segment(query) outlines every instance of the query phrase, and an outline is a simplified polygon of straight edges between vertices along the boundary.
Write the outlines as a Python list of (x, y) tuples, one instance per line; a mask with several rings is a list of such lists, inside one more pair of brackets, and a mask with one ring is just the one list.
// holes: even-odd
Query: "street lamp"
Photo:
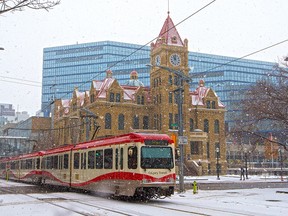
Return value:
[(145, 65), (151, 67), (156, 67), (161, 68), (170, 72), (174, 74), (179, 78), (178, 81), (177, 86), (178, 88), (173, 92), (178, 92), (178, 98), (177, 102), (178, 108), (178, 141), (180, 153), (180, 158), (179, 177), (179, 186), (180, 192), (184, 192), (184, 150), (183, 143), (180, 144), (179, 141), (180, 137), (183, 137), (183, 107), (182, 109), (183, 101), (183, 81), (186, 81), (188, 84), (191, 80), (191, 78), (187, 76), (180, 70), (175, 70), (165, 66), (157, 65), (157, 66), (150, 64)]
[(246, 179), (248, 179), (248, 172), (247, 159), (248, 159), (247, 156), (247, 150), (248, 149), (244, 148), (244, 152), (245, 156), (244, 154), (245, 160), (245, 169)]
[(283, 165), (282, 154), (282, 150), (280, 147), (278, 150), (280, 158), (280, 162), (281, 172), (280, 173), (281, 177), (281, 181), (283, 181)]
[(217, 163), (216, 164), (217, 178), (217, 180), (220, 180), (219, 173), (220, 172), (219, 167), (219, 147), (217, 147), (216, 150)]

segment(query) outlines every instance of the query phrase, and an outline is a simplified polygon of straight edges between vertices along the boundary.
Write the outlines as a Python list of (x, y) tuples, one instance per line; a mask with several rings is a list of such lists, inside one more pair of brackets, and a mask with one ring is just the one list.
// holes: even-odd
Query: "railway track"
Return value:
[[(71, 213), (75, 213), (77, 215), (89, 216), (96, 215), (105, 215), (114, 215), (135, 216), (138, 214), (133, 214), (113, 209), (103, 206), (94, 204), (94, 205), (87, 203), (77, 199), (67, 199), (57, 195), (51, 194), (47, 196), (43, 196), (36, 194), (28, 194), (20, 193), (23, 194), (21, 195), (26, 197), (28, 201), (23, 201), (11, 202), (1, 203), (4, 201), (0, 199), (0, 207), (9, 207), (13, 208), (18, 205), (26, 205), (24, 206), (31, 205), (37, 205), (45, 203), (46, 204), (51, 205), (57, 208), (67, 211), (66, 213), (67, 215), (71, 215)], [(6, 192), (6, 194), (14, 194), (14, 190), (12, 190), (9, 188), (1, 188), (2, 191)], [(95, 212), (91, 212), (91, 207), (95, 208)], [(77, 208), (73, 208), (72, 206), (76, 206), (77, 203)], [(99, 210), (102, 213), (98, 214)], [(79, 204), (83, 206), (80, 208)], [(92, 200), (96, 199), (92, 197)], [(89, 211), (84, 209), (90, 209)], [(83, 208), (85, 207), (90, 207), (88, 208)]]
[[(41, 216), (50, 215), (48, 211), (57, 211), (64, 215), (86, 215), (84, 216), (101, 215), (117, 216), (121, 215), (128, 216), (175, 215), (180, 216), (193, 215), (197, 216), (224, 215), (237, 216), (241, 215), (250, 216), (255, 215), (255, 211), (249, 203), (249, 197), (252, 198), (260, 194), (248, 192), (243, 193), (235, 191), (229, 191), (217, 194), (209, 193), (199, 196), (195, 195), (192, 199), (186, 199), (191, 196), (184, 194), (176, 194), (171, 198), (152, 200), (146, 202), (134, 201), (127, 201), (105, 198), (93, 193), (68, 192), (57, 188), (48, 188), (30, 185), (21, 184), (17, 186), (13, 183), (7, 182), (11, 187), (5, 186), (6, 181), (0, 183), (0, 213), (4, 209), (12, 209), (16, 208), (21, 209), (38, 208), (42, 210), (48, 208), (47, 213)], [(260, 202), (257, 207), (272, 209), (283, 204), (283, 202), (274, 199), (270, 202)], [(236, 206), (243, 205), (243, 208), (235, 208), (231, 206)], [(246, 197), (238, 202), (239, 196)], [(216, 200), (221, 206), (213, 204)], [(23, 215), (40, 215), (38, 214), (20, 214)], [(281, 193), (282, 196), (286, 196), (286, 193)], [(9, 199), (14, 196), (17, 199)], [(212, 206), (208, 204), (212, 201)], [(11, 213), (9, 216), (16, 215)], [(280, 193), (278, 190), (274, 193)]]

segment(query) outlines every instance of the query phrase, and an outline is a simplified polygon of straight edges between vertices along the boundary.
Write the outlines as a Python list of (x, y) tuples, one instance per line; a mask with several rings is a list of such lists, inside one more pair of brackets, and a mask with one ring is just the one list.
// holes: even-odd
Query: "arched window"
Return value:
[(110, 113), (106, 113), (105, 116), (105, 129), (111, 129), (111, 114)]
[(214, 132), (215, 134), (219, 134), (219, 120), (215, 120), (214, 123)]
[(124, 130), (124, 115), (123, 114), (119, 114), (118, 119), (118, 130)]
[(133, 119), (133, 128), (135, 129), (139, 129), (139, 116), (134, 116)]
[(144, 116), (143, 119), (143, 129), (149, 129), (149, 117), (148, 116)]
[(193, 132), (194, 128), (194, 121), (191, 117), (189, 121), (190, 125), (189, 123), (190, 127), (190, 132)]
[(209, 122), (206, 118), (204, 121), (204, 132), (210, 133), (209, 132)]

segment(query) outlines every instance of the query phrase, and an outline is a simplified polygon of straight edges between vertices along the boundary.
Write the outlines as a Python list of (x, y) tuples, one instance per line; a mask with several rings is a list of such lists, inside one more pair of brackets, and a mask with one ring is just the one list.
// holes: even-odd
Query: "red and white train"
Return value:
[(118, 196), (137, 197), (148, 199), (170, 196), (174, 193), (176, 175), (175, 172), (174, 144), (167, 134), (159, 134), (130, 133), (123, 135), (95, 140), (74, 145), (68, 145), (44, 151), (8, 158), (2, 158), (0, 161), (0, 176), (4, 178), (41, 184), (58, 185), (74, 188), (76, 188)]

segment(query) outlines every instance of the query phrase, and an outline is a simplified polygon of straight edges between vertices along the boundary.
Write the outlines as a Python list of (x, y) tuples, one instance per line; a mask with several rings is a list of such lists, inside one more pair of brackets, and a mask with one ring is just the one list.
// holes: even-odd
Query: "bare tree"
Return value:
[(47, 0), (0, 0), (0, 15), (7, 12), (17, 11), (21, 11), (27, 8), (39, 10), (37, 9), (43, 9), (47, 10), (47, 11), (51, 9), (55, 6), (59, 4), (60, 4), (60, 0), (51, 0), (53, 1)]
[(243, 110), (243, 115), (240, 121), (236, 130), (248, 133), (248, 134), (256, 136), (260, 138), (265, 139), (266, 136), (260, 133), (257, 133), (257, 131), (269, 130), (273, 130), (277, 129), (279, 131), (280, 141), (275, 143), (283, 146), (287, 149), (288, 123), (288, 80), (287, 57), (274, 66), (274, 70), (267, 73), (263, 79), (258, 81), (255, 85), (251, 86), (244, 94), (244, 100), (241, 101), (241, 105)]

